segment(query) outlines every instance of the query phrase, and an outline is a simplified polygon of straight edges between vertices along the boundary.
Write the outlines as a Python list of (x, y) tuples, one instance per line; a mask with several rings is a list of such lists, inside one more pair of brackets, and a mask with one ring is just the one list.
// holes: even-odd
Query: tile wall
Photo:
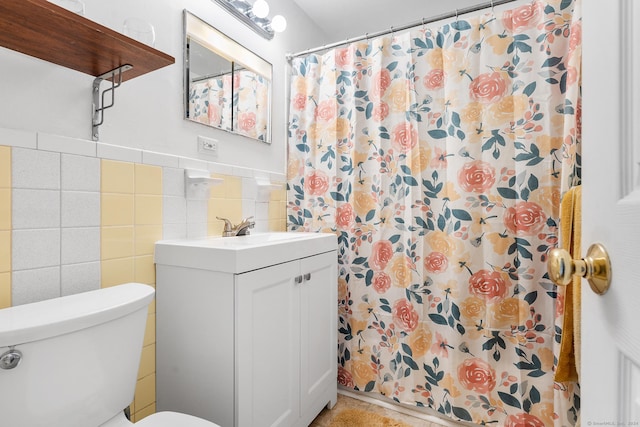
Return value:
[(11, 147), (0, 146), (0, 309), (11, 306), (11, 227), (12, 219), (11, 215), (12, 211), (11, 196)]
[[(284, 175), (246, 169), (146, 151), (44, 134), (0, 128), (0, 308), (23, 304), (134, 281), (155, 286), (154, 242), (161, 239), (198, 238), (221, 235), (223, 223), (215, 217), (226, 217), (236, 224), (242, 217), (255, 216), (256, 231), (284, 231), (286, 227)], [(131, 405), (132, 418), (136, 422), (155, 411), (155, 302), (150, 307), (135, 397)], [(215, 177), (222, 179), (222, 184), (211, 188), (209, 199), (189, 201), (185, 195), (184, 168), (207, 170)], [(278, 184), (273, 187), (259, 187), (256, 178)]]

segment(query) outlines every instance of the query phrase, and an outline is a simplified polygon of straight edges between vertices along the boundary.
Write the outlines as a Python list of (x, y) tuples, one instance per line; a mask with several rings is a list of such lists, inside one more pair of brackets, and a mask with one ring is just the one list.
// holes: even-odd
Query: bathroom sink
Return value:
[(241, 273), (285, 262), (292, 259), (302, 258), (323, 252), (335, 251), (337, 235), (326, 233), (292, 232), (271, 232), (251, 234), (247, 236), (227, 237), (221, 237), (187, 240), (164, 240), (155, 243), (155, 260), (157, 264), (169, 265), (230, 273)]

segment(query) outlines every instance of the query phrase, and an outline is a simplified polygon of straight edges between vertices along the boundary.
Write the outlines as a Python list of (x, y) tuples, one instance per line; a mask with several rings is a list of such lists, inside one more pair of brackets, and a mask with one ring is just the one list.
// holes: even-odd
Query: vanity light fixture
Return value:
[(252, 11), (255, 16), (259, 18), (265, 18), (268, 16), (269, 12), (269, 4), (265, 1), (267, 0), (256, 0), (254, 4), (253, 3)]
[(263, 37), (270, 40), (274, 37), (274, 32), (283, 32), (286, 28), (286, 19), (281, 15), (277, 15), (272, 19), (268, 19), (269, 10), (269, 6), (266, 0), (256, 0), (253, 4), (246, 0), (212, 0), (221, 6), (250, 28)]
[(273, 17), (271, 24), (272, 29), (276, 32), (281, 32), (285, 31), (287, 24), (287, 22), (285, 18), (281, 15), (277, 15)]

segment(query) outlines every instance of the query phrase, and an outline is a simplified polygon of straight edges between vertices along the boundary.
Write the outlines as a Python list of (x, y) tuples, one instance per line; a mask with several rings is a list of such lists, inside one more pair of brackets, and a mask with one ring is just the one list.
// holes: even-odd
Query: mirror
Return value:
[(271, 95), (272, 65), (214, 28), (194, 15), (184, 10), (185, 58), (184, 64), (185, 82), (185, 119), (265, 142), (271, 143)]

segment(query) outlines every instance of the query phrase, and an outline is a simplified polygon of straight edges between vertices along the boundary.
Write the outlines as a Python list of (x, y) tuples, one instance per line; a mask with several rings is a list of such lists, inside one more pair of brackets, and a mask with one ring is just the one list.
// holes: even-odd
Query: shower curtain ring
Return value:
[(455, 19), (457, 23), (458, 21), (458, 9), (456, 9), (455, 12)]

